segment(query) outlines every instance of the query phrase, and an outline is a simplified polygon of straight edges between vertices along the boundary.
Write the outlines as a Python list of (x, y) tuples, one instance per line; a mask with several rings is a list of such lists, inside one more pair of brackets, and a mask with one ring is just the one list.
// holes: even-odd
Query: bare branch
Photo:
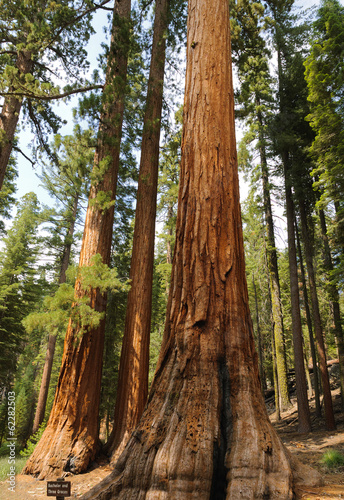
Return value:
[(100, 85), (93, 85), (86, 87), (81, 88), (68, 91), (61, 94), (51, 95), (36, 95), (33, 93), (28, 91), (18, 92), (0, 92), (0, 96), (7, 97), (26, 97), (31, 99), (35, 99), (39, 100), (48, 101), (60, 99), (76, 94), (85, 92), (98, 89), (103, 89), (104, 85), (102, 84)]
[(34, 166), (36, 162), (34, 161), (25, 154), (21, 149), (16, 146), (13, 146), (13, 150), (14, 150), (22, 155), (26, 160), (30, 162), (32, 166)]

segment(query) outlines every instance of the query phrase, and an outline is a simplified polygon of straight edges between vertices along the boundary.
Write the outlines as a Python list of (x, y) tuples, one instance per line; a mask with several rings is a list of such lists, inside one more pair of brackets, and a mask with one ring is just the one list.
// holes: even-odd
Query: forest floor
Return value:
[[(296, 500), (333, 500), (344, 499), (344, 466), (333, 469), (329, 469), (321, 463), (321, 459), (327, 450), (336, 450), (344, 454), (344, 415), (340, 410), (340, 400), (338, 390), (332, 391), (337, 429), (333, 432), (326, 431), (323, 420), (316, 418), (314, 408), (314, 400), (311, 405), (313, 432), (306, 434), (297, 434), (297, 414), (296, 401), (293, 401), (293, 406), (287, 411), (281, 414), (283, 419), (279, 422), (275, 422), (275, 416), (272, 410), (269, 411), (271, 420), (282, 440), (291, 453), (304, 463), (318, 470), (324, 478), (324, 486), (316, 488), (315, 487), (297, 488), (296, 495)], [(15, 492), (8, 491), (8, 482), (0, 482), (0, 500), (42, 500), (52, 498), (46, 495), (47, 489), (46, 481), (39, 481), (32, 477), (18, 474), (16, 478)], [(71, 481), (72, 498), (78, 498), (110, 473), (111, 467), (106, 462), (95, 464), (93, 469), (86, 473), (78, 475), (66, 477), (66, 480)]]
[(292, 399), (293, 406), (282, 414), (282, 420), (276, 423), (275, 414), (268, 410), (272, 422), (283, 442), (290, 452), (295, 456), (303, 463), (319, 471), (324, 481), (324, 486), (320, 487), (298, 487), (296, 491), (296, 499), (311, 500), (333, 500), (344, 499), (344, 466), (340, 466), (333, 468), (329, 468), (322, 463), (322, 458), (327, 451), (332, 450), (336, 450), (344, 455), (344, 413), (341, 411), (339, 389), (335, 389), (332, 393), (335, 417), (337, 427), (336, 431), (326, 431), (324, 419), (316, 418), (314, 398), (310, 402), (311, 415), (313, 432), (300, 435), (297, 431), (297, 412), (296, 399)]

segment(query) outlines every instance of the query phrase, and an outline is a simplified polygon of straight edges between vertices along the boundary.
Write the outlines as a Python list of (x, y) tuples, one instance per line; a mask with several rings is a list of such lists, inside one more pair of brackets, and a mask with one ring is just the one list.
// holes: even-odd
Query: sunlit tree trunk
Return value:
[(257, 344), (259, 363), (259, 372), (262, 392), (264, 395), (265, 379), (264, 373), (263, 356), (263, 351), (261, 333), (259, 316), (258, 301), (257, 293), (254, 274), (252, 274), (252, 281), (254, 293), (255, 303), (256, 320), (257, 328)]
[[(97, 328), (90, 326), (82, 330), (80, 325), (71, 318), (67, 330), (60, 373), (53, 406), (47, 426), (36, 448), (25, 466), (24, 473), (36, 475), (41, 479), (62, 474), (64, 470), (76, 473), (84, 471), (95, 456), (99, 447), (98, 432), (98, 420), (104, 339), (105, 315)], [(97, 254), (101, 255), (103, 263), (109, 264), (111, 248), (114, 214), (114, 204), (119, 162), (119, 152), (123, 114), (128, 50), (129, 46), (129, 21), (131, 4), (130, 0), (117, 0), (114, 9), (113, 35), (111, 43), (98, 144), (96, 149), (94, 165), (92, 174), (93, 178), (90, 193), (79, 263), (80, 267), (89, 266), (93, 257)], [(106, 294), (101, 294), (99, 289), (91, 288), (87, 291), (83, 290), (81, 280), (77, 279), (75, 289), (76, 306), (78, 301), (87, 295), (93, 310), (104, 313), (106, 308)]]
[[(3, 183), (8, 163), (13, 147), (16, 128), (17, 126), (22, 105), (22, 99), (6, 95), (2, 108), (0, 116), (0, 190), (1, 190)], [(17, 59), (16, 66), (18, 70), (18, 78), (21, 79), (32, 70), (33, 64), (30, 52), (24, 51), (19, 53)], [(8, 91), (12, 91), (11, 87)]]
[[(38, 430), (44, 419), (45, 412), (53, 363), (56, 343), (56, 334), (49, 334), (48, 339), (47, 350), (43, 370), (42, 378), (33, 426), (32, 433), (36, 433)], [(74, 200), (72, 218), (67, 232), (66, 243), (63, 248), (63, 252), (61, 261), (61, 265), (59, 279), (59, 284), (66, 283), (66, 273), (69, 263), (73, 236), (75, 227), (75, 223), (78, 207), (79, 198), (77, 194)]]
[(157, 0), (156, 4), (152, 53), (142, 140), (140, 166), (130, 276), (131, 286), (128, 297), (125, 326), (120, 363), (114, 419), (114, 426), (107, 445), (107, 452), (111, 453), (113, 462), (123, 450), (131, 432), (141, 417), (148, 395), (149, 353), (151, 319), (155, 229), (159, 160), (159, 150), (165, 61), (166, 31), (168, 27), (168, 0)]
[(140, 421), (111, 474), (82, 498), (87, 499), (162, 499), (166, 500), (268, 498), (289, 499), (293, 497), (293, 475), (288, 454), (269, 421), (260, 388), (257, 357), (254, 347), (245, 272), (236, 153), (229, 25), (229, 8), (227, 0), (189, 0), (186, 84), (180, 184), (175, 247), (170, 291), (163, 342), (147, 406)]
[(280, 288), (277, 252), (276, 248), (273, 217), (272, 212), (270, 191), (269, 174), (265, 148), (264, 144), (263, 123), (261, 113), (258, 113), (259, 135), (259, 146), (262, 176), (263, 189), (264, 211), (267, 230), (267, 257), (271, 292), (272, 314), (275, 341), (277, 374), (278, 378), (278, 388), (280, 389), (275, 391), (275, 397), (280, 399), (278, 405), (282, 410), (287, 408), (290, 404), (288, 385), (284, 338), (283, 317)]

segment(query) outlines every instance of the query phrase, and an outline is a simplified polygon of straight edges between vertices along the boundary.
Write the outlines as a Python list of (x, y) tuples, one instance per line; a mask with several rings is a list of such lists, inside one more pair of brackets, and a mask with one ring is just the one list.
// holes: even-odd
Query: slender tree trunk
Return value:
[(301, 221), (302, 236), (305, 253), (312, 307), (315, 334), (316, 334), (318, 354), (323, 391), (325, 416), (325, 423), (327, 430), (335, 430), (336, 426), (334, 416), (332, 400), (327, 363), (323, 332), (316, 286), (315, 274), (313, 264), (313, 253), (310, 242), (309, 229), (304, 203), (301, 199), (299, 205)]
[(269, 174), (264, 143), (263, 125), (262, 116), (258, 112), (259, 136), (259, 145), (262, 175), (264, 206), (264, 210), (267, 229), (267, 257), (271, 291), (272, 313), (274, 329), (276, 356), (277, 371), (279, 392), (275, 395), (280, 398), (279, 405), (282, 410), (287, 408), (290, 404), (287, 376), (287, 372), (284, 337), (283, 318), (280, 289), (277, 252), (276, 249), (270, 192), (269, 178)]
[(159, 158), (159, 151), (165, 58), (165, 36), (168, 25), (168, 0), (157, 0), (155, 14), (153, 41), (142, 142), (133, 245), (130, 274), (131, 286), (128, 296), (125, 327), (121, 354), (113, 430), (106, 447), (107, 452), (111, 454), (114, 462), (123, 450), (132, 431), (140, 419), (147, 401), (148, 391), (149, 357), (149, 347), (151, 320), (155, 230)]
[(61, 284), (66, 282), (66, 272), (69, 266), (71, 250), (72, 246), (72, 242), (75, 229), (75, 223), (76, 221), (79, 202), (79, 194), (76, 194), (74, 198), (71, 220), (69, 226), (66, 239), (66, 242), (64, 246), (63, 251), (61, 262), (60, 274), (59, 279), (59, 283)]
[(310, 312), (309, 303), (306, 280), (304, 267), (301, 247), (298, 229), (296, 219), (295, 220), (295, 224), (297, 244), (299, 258), (303, 292), (305, 308), (307, 325), (309, 334), (310, 345), (312, 358), (313, 369), (314, 383), (314, 387), (316, 410), (316, 415), (321, 418), (321, 410), (320, 399), (319, 384), (316, 351), (313, 333), (311, 314)]
[[(105, 314), (98, 327), (89, 326), (82, 331), (78, 323), (71, 318), (66, 335), (61, 369), (53, 406), (47, 427), (41, 439), (26, 465), (23, 473), (36, 475), (41, 479), (62, 474), (64, 470), (76, 473), (86, 470), (90, 462), (95, 456), (99, 446), (98, 431), (98, 419), (104, 338)], [(91, 187), (80, 256), (79, 267), (90, 266), (92, 258), (97, 254), (101, 255), (103, 263), (110, 264), (110, 258), (114, 213), (114, 202), (117, 180), (119, 160), (119, 152), (123, 114), (129, 35), (130, 0), (120, 0), (115, 3), (113, 31), (104, 96), (103, 113), (93, 169), (94, 180)], [(106, 294), (101, 294), (98, 289), (83, 290), (81, 282), (78, 278), (75, 287), (76, 307), (78, 301), (87, 295), (92, 309), (104, 314), (106, 306)]]
[[(56, 335), (49, 334), (48, 339), (47, 351), (46, 354), (38, 400), (35, 415), (32, 433), (36, 433), (38, 430), (44, 419), (52, 369), (56, 343)], [(59, 284), (66, 283), (66, 273), (69, 263), (72, 243), (72, 239), (74, 232), (79, 200), (79, 196), (77, 194), (74, 199), (72, 218), (67, 233), (66, 242), (63, 249), (59, 279)]]
[(297, 261), (296, 254), (294, 216), (294, 207), (288, 171), (288, 157), (287, 152), (283, 158), (285, 177), (286, 206), (287, 218), (288, 244), (289, 265), (291, 304), (294, 356), (295, 371), (298, 413), (298, 432), (303, 433), (311, 431), (311, 421), (308, 400), (303, 351), (302, 328), (300, 310)]
[(252, 276), (252, 280), (254, 292), (255, 302), (256, 321), (257, 325), (257, 339), (258, 347), (259, 367), (259, 371), (261, 387), (262, 392), (264, 395), (264, 375), (263, 358), (263, 354), (262, 343), (260, 325), (259, 316), (258, 301), (255, 281), (254, 276), (253, 274)]
[(268, 418), (259, 383), (257, 356), (254, 347), (245, 273), (235, 138), (233, 94), (230, 61), (229, 9), (227, 0), (189, 0), (186, 87), (184, 105), (184, 123), (176, 239), (170, 292), (162, 347), (147, 407), (112, 473), (99, 485), (85, 495), (82, 499), (162, 499), (167, 500), (265, 498), (292, 499), (293, 479), (289, 456)]
[(325, 267), (328, 273), (328, 282), (327, 289), (330, 299), (331, 310), (333, 317), (333, 326), (334, 334), (336, 339), (339, 362), (340, 373), (341, 393), (341, 403), (343, 411), (344, 409), (344, 335), (342, 326), (339, 302), (339, 295), (337, 286), (331, 279), (331, 273), (333, 270), (333, 265), (330, 247), (328, 241), (325, 216), (323, 210), (319, 210), (319, 214), (324, 248), (324, 257)]
[[(1, 191), (8, 163), (13, 147), (16, 128), (17, 126), (22, 105), (22, 100), (14, 97), (5, 97), (0, 116), (0, 189)], [(16, 76), (19, 80), (32, 71), (33, 66), (33, 62), (31, 58), (31, 53), (27, 51), (23, 51), (18, 54), (16, 65), (20, 75)], [(9, 90), (13, 90), (11, 87)]]
[(277, 370), (276, 351), (275, 344), (274, 327), (272, 311), (271, 289), (269, 280), (268, 279), (269, 301), (269, 307), (271, 323), (271, 337), (272, 355), (273, 377), (273, 381), (275, 393), (275, 415), (276, 421), (281, 421), (281, 413), (279, 393), (279, 386)]
[(44, 419), (47, 398), (48, 394), (51, 375), (54, 355), (56, 343), (56, 335), (52, 335), (50, 334), (48, 338), (48, 342), (45, 360), (39, 394), (35, 415), (32, 432), (33, 434), (37, 432)]

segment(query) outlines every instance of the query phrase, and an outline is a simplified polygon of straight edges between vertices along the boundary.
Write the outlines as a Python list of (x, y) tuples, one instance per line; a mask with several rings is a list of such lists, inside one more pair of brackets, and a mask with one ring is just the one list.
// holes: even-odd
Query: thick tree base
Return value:
[(306, 481), (313, 486), (321, 484), (321, 476), (293, 460), (270, 423), (259, 391), (252, 392), (249, 384), (230, 385), (225, 363), (204, 366), (201, 357), (196, 361), (189, 359), (183, 370), (176, 369), (178, 355), (176, 350), (164, 367), (165, 375), (152, 389), (148, 406), (137, 428), (132, 435), (113, 472), (98, 485), (82, 497), (83, 500), (192, 500), (241, 500), (262, 499), (293, 500), (295, 484)]
[[(125, 478), (125, 474), (123, 470), (123, 463), (128, 456), (135, 450), (128, 448), (122, 458), (118, 463), (113, 471), (102, 481), (81, 497), (81, 500), (100, 500), (123, 499), (134, 500), (138, 499), (153, 500), (179, 500), (198, 499), (202, 500), (267, 499), (276, 499), (294, 498), (294, 490), (298, 487), (315, 487), (322, 486), (324, 483), (322, 478), (318, 472), (290, 456), (291, 472), (292, 470), (290, 486), (283, 494), (280, 481), (284, 482), (283, 474), (276, 475), (268, 480), (266, 487), (263, 491), (253, 491), (251, 487), (251, 480), (247, 481), (241, 477), (241, 487), (237, 493), (224, 492), (221, 483), (218, 490), (215, 486), (209, 496), (209, 492), (202, 492), (196, 483), (193, 488), (185, 489), (184, 487), (180, 492), (174, 491), (169, 491), (168, 483), (165, 486), (165, 491), (159, 490), (148, 491), (137, 487), (123, 489)], [(275, 485), (274, 492), (270, 489), (274, 481)]]
[(41, 480), (62, 477), (64, 473), (69, 472), (76, 474), (86, 471), (89, 465), (94, 458), (99, 448), (98, 443), (84, 432), (74, 438), (72, 426), (65, 422), (65, 426), (61, 423), (56, 430), (51, 426), (47, 427), (33, 453), (26, 464), (22, 474), (32, 475)]

